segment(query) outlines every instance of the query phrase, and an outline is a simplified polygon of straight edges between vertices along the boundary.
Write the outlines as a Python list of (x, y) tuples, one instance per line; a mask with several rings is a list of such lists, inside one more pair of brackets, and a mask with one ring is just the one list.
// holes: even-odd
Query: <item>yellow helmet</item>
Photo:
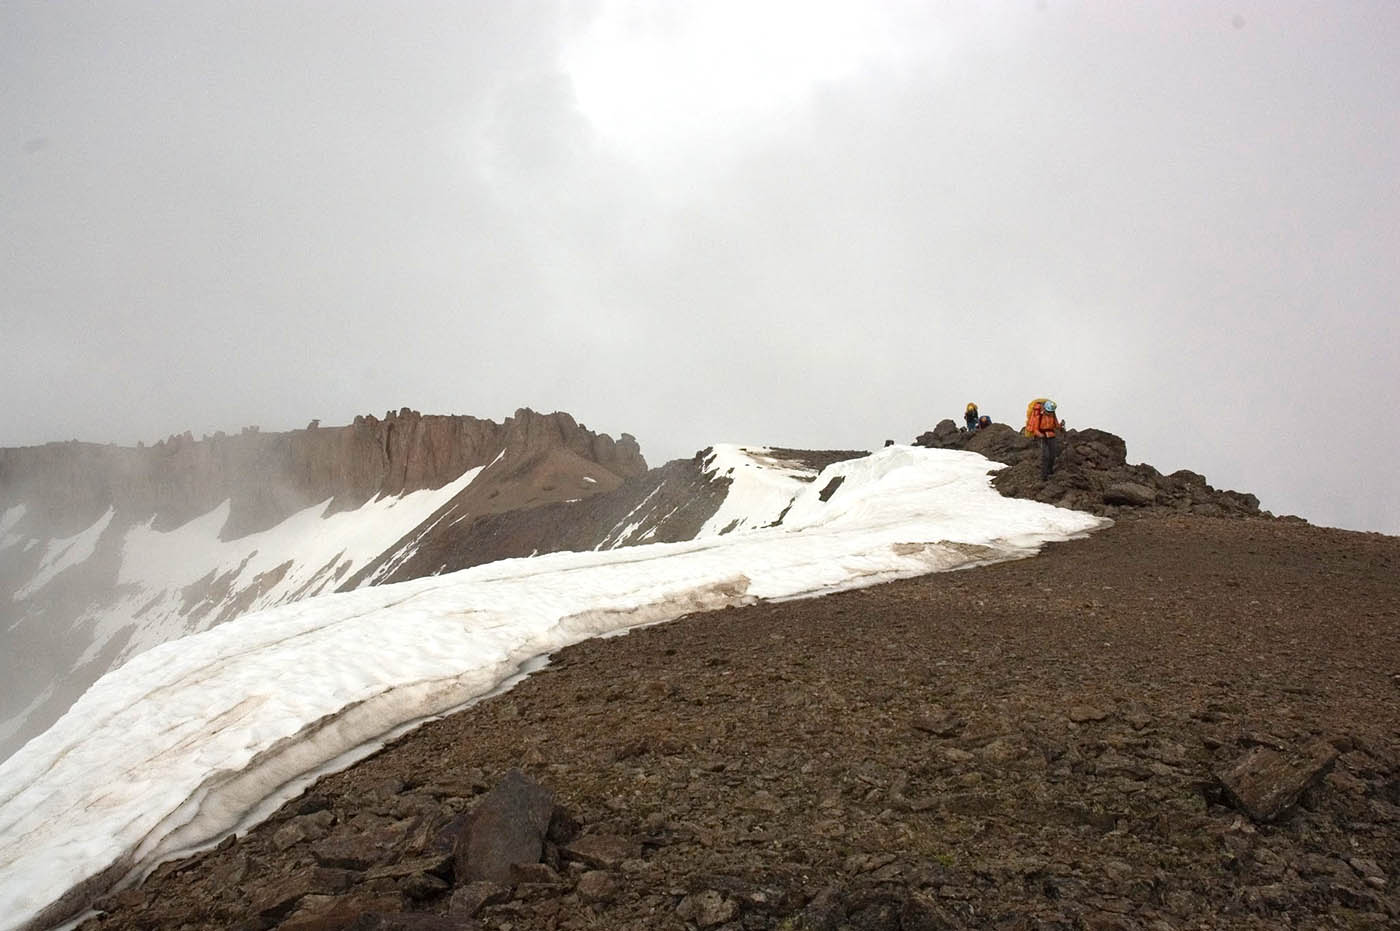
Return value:
[(975, 402), (969, 402), (966, 409), (969, 411), (977, 410), (977, 406)]

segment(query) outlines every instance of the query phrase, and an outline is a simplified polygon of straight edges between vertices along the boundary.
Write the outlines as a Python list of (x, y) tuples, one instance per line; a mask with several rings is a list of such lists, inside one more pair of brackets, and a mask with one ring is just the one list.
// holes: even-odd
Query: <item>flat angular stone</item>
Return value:
[(341, 931), (363, 913), (368, 911), (391, 912), (401, 905), (398, 896), (382, 895), (369, 896), (350, 894), (339, 896), (312, 894), (302, 898), (291, 915), (278, 925), (278, 931)]
[(940, 738), (947, 738), (952, 737), (961, 732), (965, 725), (963, 720), (956, 714), (939, 706), (935, 706), (924, 715), (914, 720), (911, 725), (916, 729)]
[(452, 860), (449, 855), (435, 855), (404, 860), (371, 869), (365, 875), (366, 881), (383, 878), (399, 878), (419, 874), (428, 874), (446, 878), (451, 876)]
[(613, 874), (603, 870), (591, 870), (584, 873), (579, 877), (576, 890), (581, 899), (587, 902), (606, 902), (614, 898), (618, 889), (618, 884)]
[(1248, 751), (1227, 769), (1215, 774), (1231, 803), (1257, 821), (1266, 822), (1274, 820), (1298, 802), (1305, 791), (1321, 782), (1335, 763), (1338, 753), (1329, 742), (1316, 740), (1294, 753), (1284, 754), (1267, 747), (1257, 746)]
[(557, 871), (547, 864), (541, 863), (527, 863), (513, 864), (511, 868), (512, 883), (543, 884), (557, 884), (562, 880)]
[(510, 888), (491, 881), (474, 881), (461, 886), (454, 891), (449, 906), (449, 915), (465, 919), (474, 918), (486, 905), (501, 904), (510, 900)]
[(351, 884), (352, 874), (347, 871), (316, 866), (303, 868), (279, 877), (256, 891), (253, 896), (252, 907), (255, 912), (266, 917), (276, 917), (288, 911), (303, 897), (311, 894), (330, 895), (345, 891)]
[(1132, 506), (1149, 506), (1155, 502), (1157, 495), (1155, 490), (1144, 485), (1132, 482), (1121, 482), (1109, 486), (1104, 492), (1102, 498), (1105, 503)]
[(364, 871), (391, 857), (405, 835), (408, 825), (404, 822), (392, 821), (371, 816), (361, 816), (346, 824), (340, 826), (323, 839), (313, 844), (311, 848), (312, 855), (321, 866)]
[(292, 818), (273, 834), (273, 845), (283, 851), (306, 840), (319, 840), (328, 834), (335, 817), (330, 811), (322, 810), (314, 814)]
[(419, 901), (435, 898), (451, 889), (449, 882), (435, 875), (420, 872), (404, 878), (399, 887), (401, 894), (410, 900)]
[(638, 855), (640, 849), (637, 843), (621, 836), (602, 834), (580, 836), (561, 850), (569, 858), (580, 861), (589, 866), (600, 869), (616, 869), (624, 861)]

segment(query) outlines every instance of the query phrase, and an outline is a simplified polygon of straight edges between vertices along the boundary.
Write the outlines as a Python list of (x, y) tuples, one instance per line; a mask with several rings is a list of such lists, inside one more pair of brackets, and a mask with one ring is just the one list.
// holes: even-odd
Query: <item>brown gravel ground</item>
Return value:
[[(316, 817), (324, 833), (373, 822), (398, 840), (397, 856), (420, 856), (434, 830), (515, 766), (551, 790), (588, 833), (624, 837), (630, 854), (590, 865), (550, 850), (551, 865), (468, 918), (442, 880), (345, 874), (333, 890), (389, 910), (454, 916), (436, 927), (507, 929), (858, 928), (1155, 929), (1400, 928), (1400, 538), (1322, 529), (1291, 521), (1158, 517), (1129, 521), (1022, 561), (926, 577), (823, 598), (721, 611), (567, 648), (514, 690), (420, 729), (350, 770), (326, 778), (272, 819), (217, 851), (159, 870), (143, 887), (112, 897), (84, 929), (349, 927), (312, 918), (332, 900), (312, 896), (272, 911), (268, 890), (327, 856), (297, 825)], [(1221, 802), (1211, 775), (1259, 743), (1293, 748), (1319, 734), (1342, 753), (1333, 772), (1278, 823), (1258, 825)], [(363, 920), (357, 927), (430, 927)]]

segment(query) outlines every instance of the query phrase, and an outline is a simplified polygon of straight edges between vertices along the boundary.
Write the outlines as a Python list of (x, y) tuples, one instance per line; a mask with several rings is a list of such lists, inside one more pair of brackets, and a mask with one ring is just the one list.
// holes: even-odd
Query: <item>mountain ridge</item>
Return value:
[(648, 469), (634, 436), (597, 434), (565, 412), (541, 414), (524, 407), (500, 423), (459, 415), (424, 415), (406, 408), (378, 417), (363, 414), (347, 425), (264, 434), (254, 429), (196, 440), (187, 432), (145, 448), (68, 442), (0, 450), (0, 623), (10, 644), (0, 655), (7, 705), (0, 714), (0, 760), (50, 723), (100, 674), (155, 643), (214, 626), (247, 611), (342, 588), (369, 560), (401, 551), (399, 542), (445, 505), (462, 514), (490, 513), (606, 493)]
[[(428, 489), (408, 490), (410, 470), (401, 466), (380, 481), (401, 482), (399, 497), (384, 495), (382, 490), (355, 506), (336, 509), (334, 498), (320, 502), (303, 516), (319, 525), (341, 517), (355, 522), (370, 514), (372, 506), (405, 507), (411, 499), (421, 502), (394, 537), (383, 535), (369, 561), (341, 562), (344, 550), (310, 575), (265, 561), (248, 566), (257, 549), (233, 569), (217, 571), (179, 593), (184, 615), (206, 603), (236, 614), (279, 585), (292, 598), (324, 590), (328, 580), (347, 590), (362, 584), (410, 579), (520, 555), (722, 536), (737, 529), (776, 528), (786, 548), (784, 522), (799, 497), (798, 487), (816, 479), (820, 465), (842, 463), (820, 492), (808, 483), (796, 515), (847, 508), (850, 492), (842, 493), (842, 475), (860, 475), (876, 467), (882, 474), (906, 460), (912, 466), (912, 450), (888, 450), (861, 465), (862, 451), (794, 451), (741, 446), (704, 449), (693, 458), (623, 478), (579, 454), (607, 444), (571, 442), (558, 423), (531, 423), (544, 440), (505, 448), (431, 494)], [(1214, 490), (1195, 474), (1160, 477), (1150, 466), (1128, 466), (1122, 440), (1101, 431), (1066, 432), (1062, 462), (1050, 482), (1007, 482), (998, 490), (1010, 497), (1028, 497), (1105, 514), (1226, 511), (1237, 518), (1266, 516), (1251, 496)], [(981, 456), (966, 456), (975, 443), (1009, 465), (996, 478), (1026, 472), (1037, 446), (1005, 427), (952, 437), (942, 424), (915, 444), (966, 450), (941, 461), (962, 470), (973, 483), (967, 490), (988, 490)], [(26, 599), (72, 568), (99, 559), (115, 507), (66, 547), (80, 551), (73, 564), (19, 591)], [(166, 531), (156, 529), (157, 514), (137, 529), (152, 537), (186, 531), (199, 522), (219, 540), (228, 526), (233, 504)], [(926, 543), (878, 543), (901, 557), (921, 558), (929, 546), (937, 547), (960, 537), (896, 537)], [(252, 580), (252, 602), (228, 602), (235, 582)], [(904, 527), (906, 511), (891, 513), (896, 527)], [(940, 481), (920, 482), (920, 487), (940, 488)]]
[(130, 447), (70, 441), (0, 449), (0, 507), (23, 500), (27, 507), (26, 522), (48, 520), (58, 535), (88, 525), (110, 506), (134, 519), (152, 519), (155, 530), (171, 529), (230, 500), (229, 523), (220, 531), (225, 540), (263, 530), (299, 509), (331, 498), (331, 512), (355, 508), (377, 495), (398, 495), (440, 487), (473, 466), (484, 465), (503, 448), (533, 451), (559, 445), (624, 477), (645, 472), (646, 465), (634, 436), (624, 433), (619, 440), (590, 431), (567, 413), (540, 414), (524, 407), (500, 423), (465, 415), (431, 415), (404, 408), (383, 416), (359, 415), (347, 426), (320, 426), (318, 420), (302, 430), (264, 433), (253, 427), (232, 435), (219, 432), (197, 440), (188, 431), (150, 445)]
[[(801, 597), (980, 562), (1025, 558), (1045, 544), (1104, 526), (1091, 515), (1001, 497), (988, 485), (988, 460), (970, 453), (902, 447), (829, 463), (823, 471), (768, 449), (719, 445), (702, 458), (705, 473), (726, 484), (725, 500), (689, 541), (602, 552), (574, 552), (495, 562), (466, 571), (278, 605), (149, 650), (102, 677), (64, 717), (0, 766), (0, 823), (11, 823), (0, 849), (11, 882), (0, 882), (0, 913), (77, 906), (90, 878), (218, 839), (263, 798), (284, 799), (294, 777), (371, 750), (394, 726), (463, 706), (562, 645), (711, 608)], [(155, 792), (112, 786), (103, 775), (109, 763), (140, 774)], [(480, 479), (470, 472), (446, 497)]]
[[(691, 539), (725, 501), (729, 477), (711, 469), (710, 450), (648, 470), (634, 436), (595, 434), (566, 413), (539, 414), (524, 407), (499, 424), (470, 416), (424, 415), (406, 408), (378, 417), (362, 414), (349, 425), (264, 434), (254, 429), (196, 440), (187, 432), (147, 448), (68, 443), (0, 450), (0, 611), (14, 644), (0, 670), (17, 690), (13, 708), (0, 715), (0, 759), (42, 728), (103, 671), (156, 642), (221, 623), (246, 611), (316, 594), (439, 574), (505, 558)], [(973, 451), (1006, 465), (992, 481), (1001, 493), (1117, 518), (1151, 511), (1265, 517), (1254, 496), (1214, 489), (1197, 473), (1181, 471), (1165, 477), (1147, 464), (1129, 465), (1121, 438), (1097, 429), (1065, 431), (1055, 475), (1039, 480), (1036, 442), (1001, 424), (967, 434), (947, 419), (915, 439), (913, 445)], [(339, 519), (341, 535), (361, 536), (354, 525), (380, 528), (350, 550), (324, 543), (312, 551), (285, 536), (319, 534)], [(813, 467), (866, 452), (775, 450)], [(169, 570), (192, 559), (205, 561), (180, 575)]]

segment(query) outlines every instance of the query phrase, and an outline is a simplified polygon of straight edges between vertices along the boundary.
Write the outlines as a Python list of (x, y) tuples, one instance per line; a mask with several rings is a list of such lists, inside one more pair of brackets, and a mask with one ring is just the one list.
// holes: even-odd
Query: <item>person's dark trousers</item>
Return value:
[(1041, 449), (1041, 476), (1042, 480), (1048, 479), (1052, 473), (1057, 452), (1057, 436), (1040, 437)]

